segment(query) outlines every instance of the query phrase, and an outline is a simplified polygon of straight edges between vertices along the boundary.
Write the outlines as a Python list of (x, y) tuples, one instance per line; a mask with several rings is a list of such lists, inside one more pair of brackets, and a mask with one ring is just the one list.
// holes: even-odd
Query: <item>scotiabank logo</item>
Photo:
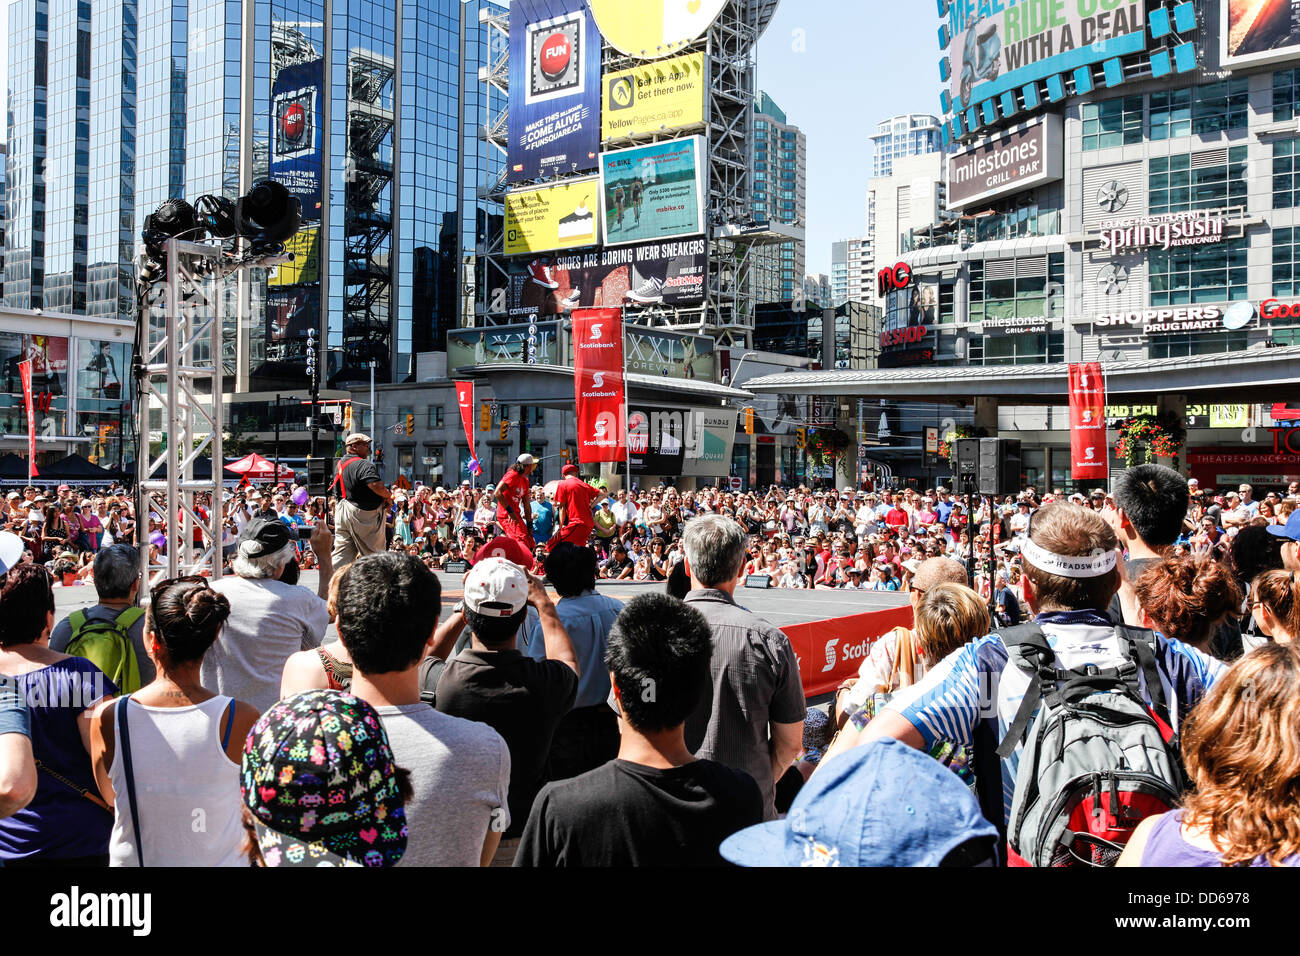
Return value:
[(840, 662), (846, 662), (864, 658), (870, 646), (870, 640), (864, 640), (856, 644), (841, 646), (837, 657), (837, 646), (840, 640), (836, 638), (827, 642), (825, 646), (825, 653), (826, 665), (822, 668), (823, 673), (830, 671)]
[(925, 339), (929, 330), (927, 326), (913, 326), (885, 331), (881, 336), (880, 343), (882, 348), (915, 344)]

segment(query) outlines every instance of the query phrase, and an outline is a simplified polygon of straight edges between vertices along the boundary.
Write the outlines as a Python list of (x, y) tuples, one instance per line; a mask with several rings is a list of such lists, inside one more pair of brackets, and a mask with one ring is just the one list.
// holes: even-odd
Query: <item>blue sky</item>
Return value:
[(759, 45), (758, 83), (787, 114), (787, 120), (805, 131), (808, 147), (808, 185), (806, 235), (806, 271), (829, 274), (832, 241), (864, 235), (867, 184), (870, 177), (870, 134), (882, 118), (913, 112), (937, 114), (939, 97), (937, 19), (933, 0), (783, 0)]

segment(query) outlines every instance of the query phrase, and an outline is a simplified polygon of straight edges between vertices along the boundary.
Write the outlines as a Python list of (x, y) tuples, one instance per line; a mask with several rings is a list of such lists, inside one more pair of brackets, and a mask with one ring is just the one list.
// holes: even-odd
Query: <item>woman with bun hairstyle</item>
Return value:
[(246, 737), (260, 714), (254, 706), (215, 693), (202, 686), (200, 672), (203, 657), (217, 639), (231, 609), (227, 597), (210, 588), (205, 578), (193, 576), (166, 581), (153, 588), (145, 626), (145, 648), (157, 671), (156, 679), (133, 695), (102, 705), (92, 718), (91, 743), (96, 782), (105, 801), (114, 807), (115, 819), (109, 844), (110, 866), (246, 866), (241, 818), (240, 766)]
[(1251, 584), (1249, 605), (1260, 632), (1276, 643), (1291, 644), (1300, 636), (1300, 573), (1283, 570), (1273, 570), (1258, 575)]
[(1168, 639), (1177, 640), (1208, 654), (1217, 627), (1229, 616), (1239, 613), (1243, 599), (1241, 589), (1230, 569), (1224, 562), (1206, 556), (1194, 557), (1165, 558), (1145, 568), (1134, 585), (1142, 625), (1157, 631)]

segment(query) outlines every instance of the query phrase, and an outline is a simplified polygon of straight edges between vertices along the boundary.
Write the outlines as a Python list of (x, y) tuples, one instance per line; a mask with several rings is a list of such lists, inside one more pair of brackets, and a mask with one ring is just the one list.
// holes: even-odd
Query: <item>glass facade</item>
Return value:
[(1081, 111), (1082, 125), (1082, 148), (1086, 151), (1123, 145), (1142, 143), (1143, 105), (1143, 96), (1137, 95), (1084, 104)]
[(1248, 187), (1247, 172), (1247, 147), (1241, 146), (1201, 153), (1151, 158), (1149, 165), (1149, 211), (1151, 215), (1238, 206), (1245, 207)]
[(1247, 298), (1247, 240), (1239, 239), (1212, 245), (1151, 250), (1148, 257), (1151, 306), (1179, 305), (1220, 302)]
[(1151, 114), (1151, 140), (1164, 140), (1182, 136), (1212, 134), (1247, 128), (1249, 80), (1243, 77), (1200, 86), (1152, 93), (1150, 102)]

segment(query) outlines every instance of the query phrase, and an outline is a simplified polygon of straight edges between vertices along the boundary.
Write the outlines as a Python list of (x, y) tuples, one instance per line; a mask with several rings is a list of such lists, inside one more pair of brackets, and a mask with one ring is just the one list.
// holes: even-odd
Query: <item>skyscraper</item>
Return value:
[(878, 124), (876, 133), (870, 137), (873, 145), (873, 178), (887, 177), (893, 174), (893, 161), (898, 158), (940, 151), (942, 147), (941, 124), (936, 117), (924, 114), (899, 115), (882, 121)]
[[(806, 213), (806, 136), (798, 127), (788, 123), (786, 115), (766, 92), (760, 92), (755, 103), (753, 215), (756, 220), (802, 226)], [(754, 267), (755, 302), (791, 301), (795, 296), (795, 291), (802, 283), (805, 265), (804, 241), (793, 240), (755, 250), (757, 261)]]
[(8, 306), (135, 317), (134, 257), (144, 218), (167, 198), (236, 197), (267, 176), (282, 181), (303, 203), (303, 226), (290, 245), (295, 262), (230, 281), (224, 344), (231, 417), (269, 431), (273, 392), (306, 389), (305, 346), (309, 327), (321, 331), (329, 358), (321, 363), (326, 388), (367, 378), (373, 361), (379, 382), (401, 380), (411, 373), (413, 353), (443, 348), (447, 329), (461, 325), (477, 234), (492, 226), (476, 191), (501, 165), (478, 135), (487, 114), (477, 73), (489, 54), (478, 10), (500, 8), (483, 0), (405, 0), (399, 5), (371, 0), (121, 0), (53, 4), (46, 0), (15, 0), (9, 7), (8, 145), (4, 301)]

